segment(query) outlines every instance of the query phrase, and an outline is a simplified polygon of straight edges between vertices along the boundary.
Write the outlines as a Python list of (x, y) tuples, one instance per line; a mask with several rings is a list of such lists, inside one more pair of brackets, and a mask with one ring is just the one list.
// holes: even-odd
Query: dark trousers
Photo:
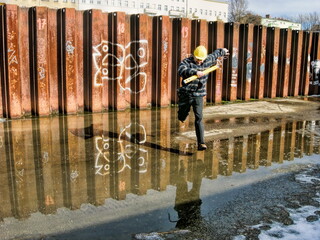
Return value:
[(204, 143), (204, 126), (202, 121), (203, 117), (203, 97), (197, 97), (191, 96), (188, 94), (179, 94), (179, 98), (178, 107), (179, 107), (178, 114), (178, 118), (181, 122), (185, 121), (189, 114), (191, 107), (192, 106), (195, 117), (195, 128), (197, 139), (198, 144), (200, 144)]

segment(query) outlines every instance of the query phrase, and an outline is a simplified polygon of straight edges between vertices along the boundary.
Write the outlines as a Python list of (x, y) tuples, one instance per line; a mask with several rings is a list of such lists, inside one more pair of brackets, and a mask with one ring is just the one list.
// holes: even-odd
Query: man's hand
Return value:
[(197, 71), (197, 74), (198, 78), (199, 78), (205, 75), (202, 71)]
[(228, 49), (226, 48), (222, 48), (223, 52), (224, 52), (224, 56), (228, 56), (230, 54)]

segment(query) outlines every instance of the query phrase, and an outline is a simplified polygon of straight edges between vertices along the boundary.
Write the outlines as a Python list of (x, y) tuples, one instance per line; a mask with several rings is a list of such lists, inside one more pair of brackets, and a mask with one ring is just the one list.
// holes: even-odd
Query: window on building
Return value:
[(171, 10), (174, 10), (174, 6), (171, 6)]
[(200, 13), (202, 16), (203, 12), (203, 9), (200, 9)]
[(176, 11), (179, 11), (179, 6), (176, 6)]
[(125, 7), (128, 7), (129, 5), (127, 0), (125, 2)]
[[(99, 0), (97, 0), (97, 4), (101, 4), (101, 1)], [(74, 1), (75, 0), (73, 0), (73, 1)]]
[(192, 13), (192, 8), (189, 8), (189, 13)]
[(185, 7), (182, 7), (181, 10), (183, 12), (185, 12)]
[(226, 12), (224, 12), (224, 17), (226, 17)]
[(205, 15), (208, 15), (208, 11), (206, 9), (205, 11)]
[(167, 11), (168, 11), (168, 5), (164, 5), (164, 10)]
[(210, 16), (212, 16), (212, 10), (210, 10), (209, 13)]
[[(93, 0), (90, 0), (90, 4), (93, 4)], [(63, 1), (68, 2), (66, 0)]]
[(86, 3), (86, 0), (82, 0), (82, 3)]
[(140, 4), (140, 8), (144, 8), (144, 3), (142, 1)]
[(134, 0), (132, 3), (132, 7), (135, 8), (136, 6), (136, 4)]
[(63, 0), (64, 3), (67, 3), (67, 0)]
[(58, 2), (58, 0), (54, 0), (54, 2)]
[(198, 10), (196, 7), (194, 12), (196, 13)]
[(120, 0), (118, 0), (118, 6), (122, 6), (122, 1)]
[(219, 12), (219, 16), (221, 16), (221, 12)]
[(162, 8), (161, 4), (158, 4), (158, 10), (162, 10)]
[(146, 3), (146, 8), (150, 8), (150, 3)]
[(217, 11), (215, 11), (215, 16), (217, 16)]
[(114, 6), (115, 4), (115, 0), (111, 0), (111, 5)]

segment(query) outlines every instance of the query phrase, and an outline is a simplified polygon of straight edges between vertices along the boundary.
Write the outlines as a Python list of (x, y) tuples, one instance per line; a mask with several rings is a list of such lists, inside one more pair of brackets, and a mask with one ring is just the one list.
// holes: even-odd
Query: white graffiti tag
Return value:
[[(133, 41), (125, 46), (107, 41), (102, 41), (100, 44), (93, 47), (94, 52), (93, 55), (94, 66), (96, 70), (94, 77), (94, 86), (102, 86), (104, 81), (108, 80), (117, 81), (121, 89), (125, 91), (126, 90), (132, 93), (136, 94), (144, 91), (146, 86), (147, 76), (143, 69), (148, 63), (148, 40), (141, 40), (137, 41)], [(113, 67), (118, 67), (119, 71), (114, 77), (109, 73), (109, 69), (115, 68)], [(120, 81), (123, 77), (125, 69), (126, 70), (131, 73), (126, 78), (124, 84)], [(139, 79), (139, 87), (131, 88), (132, 82), (137, 80), (135, 79)], [(113, 49), (117, 49), (117, 54), (113, 53)]]

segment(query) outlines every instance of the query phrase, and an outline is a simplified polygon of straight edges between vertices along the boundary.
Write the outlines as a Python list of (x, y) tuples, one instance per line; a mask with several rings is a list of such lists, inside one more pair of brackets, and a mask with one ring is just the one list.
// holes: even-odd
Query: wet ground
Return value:
[[(239, 239), (258, 239), (259, 234), (253, 226), (265, 220), (267, 225), (273, 219), (268, 208), (275, 214), (283, 204), (317, 205), (316, 197), (319, 190), (319, 182), (303, 186), (294, 177), (307, 169), (314, 169), (313, 176), (318, 174), (320, 143), (320, 102), (318, 97), (304, 99), (283, 99), (205, 107), (205, 134), (208, 147), (207, 151), (197, 151), (192, 114), (184, 125), (177, 121), (176, 108), (118, 112), (72, 116), (10, 120), (0, 119), (0, 239), (231, 239), (235, 236)], [(306, 196), (310, 201), (302, 201), (299, 196)]]

